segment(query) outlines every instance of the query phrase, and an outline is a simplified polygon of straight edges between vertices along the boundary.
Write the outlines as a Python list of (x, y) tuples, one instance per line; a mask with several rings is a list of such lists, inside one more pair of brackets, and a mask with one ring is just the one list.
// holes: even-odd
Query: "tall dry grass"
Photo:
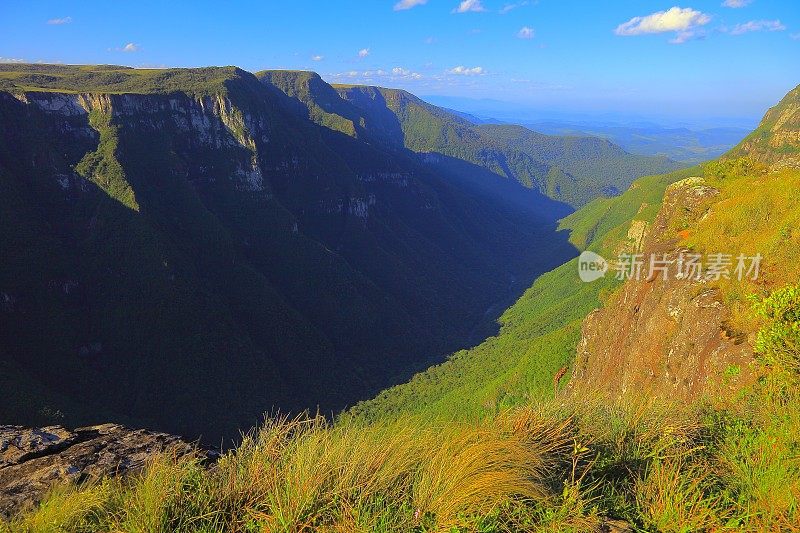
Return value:
[(195, 458), (166, 455), (155, 458), (142, 473), (131, 478), (56, 489), (37, 510), (0, 525), (0, 533), (37, 532), (311, 532), (342, 533), (377, 532), (598, 532), (606, 518), (621, 519), (644, 531), (794, 531), (800, 521), (800, 459), (800, 393), (772, 397), (758, 386), (722, 411), (698, 405), (684, 405), (643, 398), (612, 399), (591, 395), (508, 411), (478, 423), (435, 423), (417, 418), (365, 425), (348, 422), (332, 424), (320, 417), (270, 418), (209, 470)]
[(482, 423), (433, 425), (411, 420), (365, 426), (350, 424), (332, 425), (320, 417), (279, 418), (268, 420), (258, 431), (245, 436), (239, 448), (223, 457), (211, 470), (205, 470), (196, 459), (162, 456), (151, 462), (141, 474), (124, 482), (109, 482), (55, 491), (38, 511), (10, 523), (13, 531), (120, 531), (142, 533), (185, 531), (258, 531), (281, 532), (326, 531), (471, 531), (490, 521), (494, 530), (518, 531), (524, 518), (518, 508), (553, 498), (549, 483), (562, 455), (570, 452), (569, 422), (555, 422), (528, 408)]

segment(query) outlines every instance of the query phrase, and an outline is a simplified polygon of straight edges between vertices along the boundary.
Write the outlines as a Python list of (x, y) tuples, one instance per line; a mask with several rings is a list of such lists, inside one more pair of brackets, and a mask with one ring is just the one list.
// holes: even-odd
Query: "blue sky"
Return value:
[(0, 6), (0, 61), (16, 60), (73, 63), (109, 63), (136, 66), (192, 66), (233, 64), (252, 71), (268, 68), (314, 69), (330, 82), (375, 84), (408, 89), (417, 94), (498, 100), (533, 109), (549, 109), (589, 113), (628, 112), (645, 116), (716, 117), (757, 117), (800, 81), (800, 0), (693, 0), (676, 4), (671, 1), (481, 0), (264, 0), (257, 2), (61, 2), (3, 0)]

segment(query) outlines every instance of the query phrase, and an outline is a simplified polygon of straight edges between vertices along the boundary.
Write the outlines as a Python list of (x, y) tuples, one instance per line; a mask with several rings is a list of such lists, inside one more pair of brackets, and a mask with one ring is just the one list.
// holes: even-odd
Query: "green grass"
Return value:
[(559, 499), (547, 484), (556, 460), (570, 449), (567, 425), (552, 425), (533, 411), (520, 411), (481, 425), (420, 426), (401, 422), (369, 426), (341, 425), (332, 428), (321, 417), (269, 420), (258, 432), (248, 436), (235, 452), (227, 453), (212, 470), (203, 470), (193, 458), (176, 459), (168, 454), (153, 461), (142, 474), (128, 481), (109, 480), (79, 488), (59, 487), (35, 512), (19, 517), (6, 526), (13, 531), (124, 531), (128, 532), (227, 531), (344, 531), (473, 531), (479, 523), (481, 532), (513, 528), (530, 515), (520, 512), (529, 502)]

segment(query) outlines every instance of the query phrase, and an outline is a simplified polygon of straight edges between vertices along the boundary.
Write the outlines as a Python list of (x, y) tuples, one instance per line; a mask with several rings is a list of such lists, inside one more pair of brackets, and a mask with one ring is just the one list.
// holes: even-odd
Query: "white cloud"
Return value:
[(721, 4), (723, 7), (734, 8), (742, 8), (750, 4), (754, 0), (726, 0)]
[(796, 33), (794, 34), (790, 34), (790, 38), (793, 40), (800, 40), (800, 33)]
[(363, 48), (365, 49), (361, 49), (358, 53), (358, 57), (363, 58), (367, 57), (370, 53), (370, 49), (368, 48)]
[(761, 31), (783, 31), (787, 27), (777, 20), (753, 20), (742, 24), (738, 24), (729, 32), (733, 35), (740, 35), (745, 33)]
[(132, 43), (128, 43), (121, 48), (122, 53), (123, 52), (130, 53), (140, 51), (141, 49), (140, 45), (130, 42)]
[(453, 13), (480, 12), (487, 11), (482, 4), (481, 0), (462, 0), (457, 8), (453, 9)]
[[(391, 72), (392, 76), (401, 78), (417, 80), (422, 78), (423, 76), (420, 74), (401, 67), (394, 67)], [(378, 71), (379, 74), (382, 71)]]
[(59, 25), (68, 24), (72, 22), (72, 18), (70, 16), (66, 16), (68, 17), (48, 19), (47, 24), (52, 25)]
[[(391, 73), (393, 78), (402, 78), (410, 80), (418, 80), (422, 79), (422, 75), (418, 72), (414, 72), (405, 68), (401, 67), (394, 67)], [(386, 74), (382, 70), (378, 70), (377, 74), (380, 75), (383, 73)]]
[(394, 6), (395, 11), (407, 10), (417, 6), (426, 4), (428, 0), (399, 0)]
[(23, 63), (26, 62), (22, 59), (14, 58), (10, 58), (0, 57), (0, 63)]
[(450, 74), (469, 76), (477, 76), (485, 74), (485, 70), (481, 67), (477, 67), (469, 68), (462, 66), (458, 66), (446, 71)]
[(517, 37), (521, 39), (533, 39), (535, 33), (534, 29), (531, 28), (527, 26), (525, 26), (521, 28), (517, 34)]
[(498, 12), (499, 14), (504, 15), (517, 8), (529, 5), (529, 0), (525, 0), (517, 3), (508, 4), (504, 5)]
[(425, 44), (430, 45), (436, 43), (436, 38), (431, 36), (432, 37), (427, 37), (424, 41)]
[(311, 57), (312, 61), (318, 62), (323, 60), (324, 58), (324, 56), (320, 55), (314, 55)]
[(677, 32), (676, 37), (669, 42), (679, 44), (701, 35), (695, 30), (711, 21), (711, 16), (690, 8), (673, 7), (668, 10), (658, 12), (645, 16), (635, 17), (617, 27), (614, 32), (616, 35), (625, 36), (670, 32)]
[(330, 76), (337, 79), (344, 78), (358, 79), (364, 81), (368, 81), (377, 79), (394, 80), (407, 80), (416, 81), (425, 78), (422, 74), (410, 70), (402, 67), (395, 67), (390, 70), (378, 69), (374, 71), (367, 71), (361, 72), (353, 70), (346, 72), (331, 74)]

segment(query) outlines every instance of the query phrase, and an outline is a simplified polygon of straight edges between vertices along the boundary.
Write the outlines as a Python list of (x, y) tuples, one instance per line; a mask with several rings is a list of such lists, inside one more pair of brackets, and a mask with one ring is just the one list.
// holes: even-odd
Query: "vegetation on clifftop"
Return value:
[(145, 69), (108, 65), (96, 65), (76, 66), (37, 64), (0, 64), (0, 90), (19, 91), (49, 91), (62, 93), (155, 94), (167, 94), (177, 92), (206, 95), (218, 93), (223, 90), (226, 82), (244, 76), (253, 76), (234, 66), (218, 67), (160, 69)]

